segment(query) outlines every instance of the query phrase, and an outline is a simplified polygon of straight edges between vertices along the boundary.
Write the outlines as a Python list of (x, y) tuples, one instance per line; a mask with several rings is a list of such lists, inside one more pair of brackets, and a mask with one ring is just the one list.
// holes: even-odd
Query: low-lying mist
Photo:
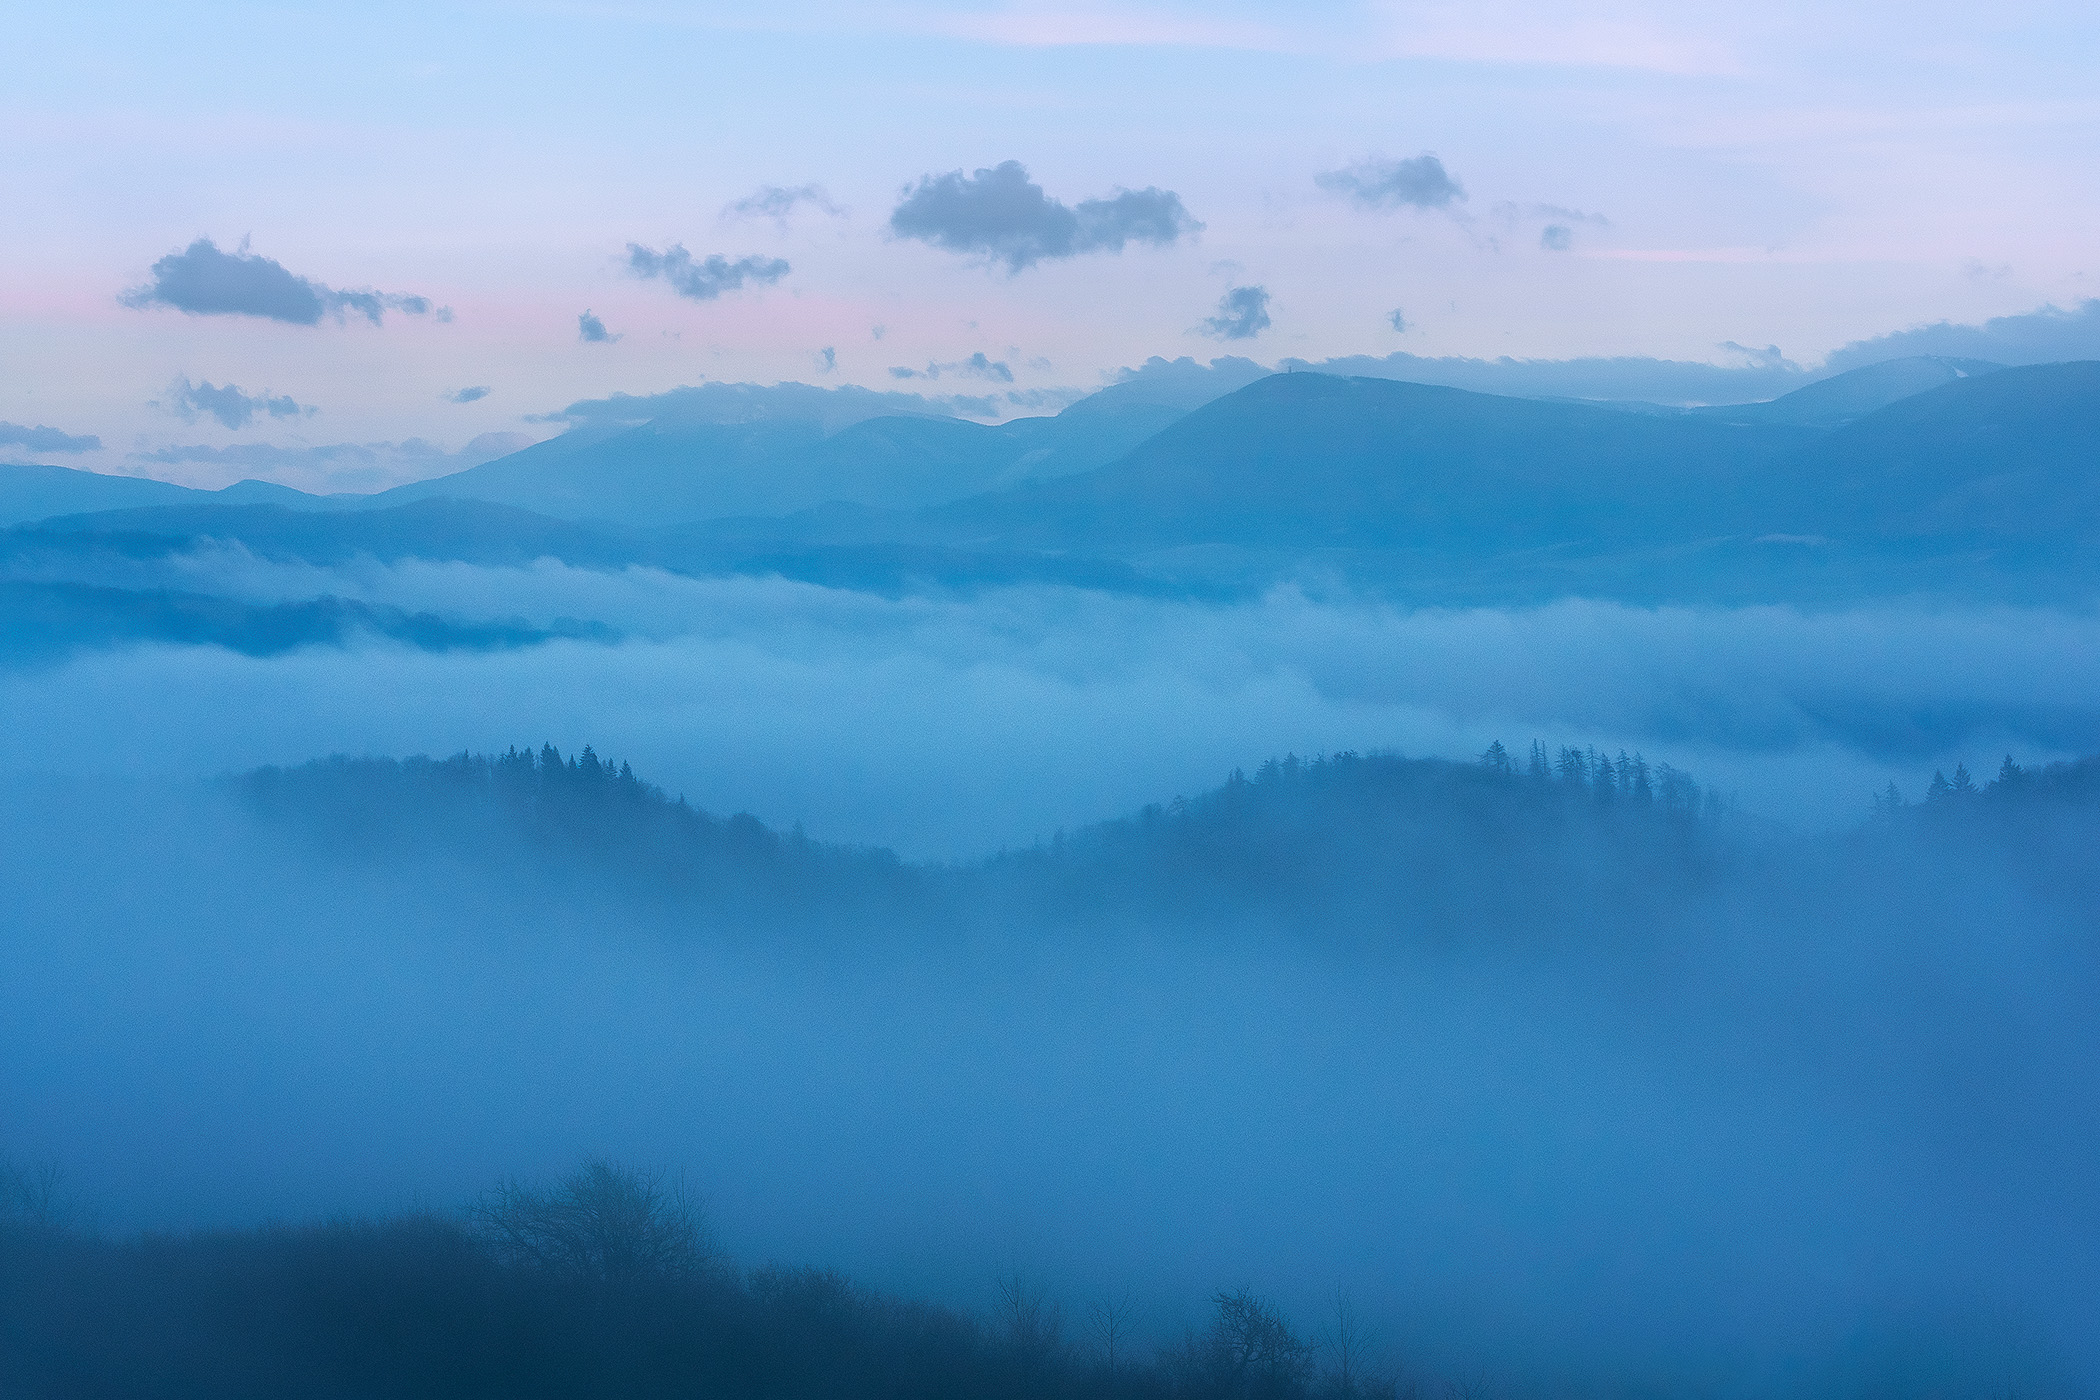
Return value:
[[(107, 1229), (217, 1225), (463, 1204), (505, 1175), (552, 1176), (590, 1152), (686, 1170), (735, 1257), (830, 1265), (907, 1295), (983, 1305), (997, 1274), (1017, 1266), (1071, 1309), (1128, 1289), (1150, 1340), (1170, 1341), (1217, 1289), (1249, 1284), (1311, 1324), (1331, 1289), (1347, 1288), (1412, 1375), (1479, 1378), (1517, 1393), (2089, 1393), (2100, 1373), (2086, 1317), (2100, 1262), (2091, 1193), (2100, 1147), (2088, 1100), (2099, 1059), (2089, 817), (2037, 830), (1885, 821), (1854, 835), (1803, 841), (1725, 820), (1688, 829), (1695, 879), (1664, 854), (1537, 859), (1512, 828), (1470, 827), (1461, 881), (1483, 897), (1440, 904), (1433, 937), (1327, 938), (1317, 915), (1286, 927), (1254, 917), (1098, 925), (1010, 902), (984, 921), (932, 925), (903, 912), (760, 936), (707, 900), (650, 901), (629, 870), (557, 844), (496, 862), (394, 857), (384, 842), (318, 843), (282, 810), (259, 817), (224, 785), (61, 778), (14, 783), (4, 833), (0, 1118), (18, 1160), (57, 1160)], [(1521, 912), (1564, 910), (1570, 885), (1586, 908), (1574, 938)]]
[[(482, 624), (604, 637), (441, 652), (376, 639), (257, 658), (210, 646), (127, 645), (0, 665), (0, 1154), (56, 1164), (109, 1232), (458, 1208), (504, 1176), (551, 1177), (591, 1154), (687, 1172), (734, 1257), (833, 1266), (900, 1294), (978, 1307), (1016, 1266), (1068, 1308), (1129, 1291), (1150, 1341), (1171, 1342), (1221, 1288), (1251, 1286), (1312, 1327), (1324, 1298), (1345, 1287), (1410, 1376), (1480, 1378), (1517, 1393), (2094, 1393), (2100, 1374), (2084, 1312), (2100, 1276), (2090, 1084), (2098, 1070), (2092, 825), (1942, 831), (1868, 813), (1891, 779), (1915, 800), (1931, 772), (2100, 751), (2100, 618), (2082, 610), (1642, 608), (1573, 600), (1520, 610), (1418, 610), (1306, 586), (1228, 602), (1037, 587), (883, 596), (770, 579), (413, 563), (317, 569), (218, 551), (122, 563), (90, 582), (270, 601), (333, 597)], [(551, 742), (613, 756), (697, 807), (898, 853), (896, 898), (785, 904), (764, 920), (705, 886), (666, 898), (601, 845), (462, 847), (438, 824), (385, 838), (245, 803), (225, 775), (334, 755), (448, 754)], [(1317, 804), (1285, 813), (1272, 846), (1185, 850), (1170, 869), (1083, 826), (1202, 792), (1284, 754), (1398, 751), (1461, 759), (1536, 737), (1690, 771), (1736, 813), (1624, 842), (1571, 806), (1565, 844), (1526, 844), (1520, 820), (1428, 808), (1390, 829)]]
[(322, 570), (222, 550), (144, 563), (113, 584), (199, 589), (260, 601), (335, 596), (478, 622), (509, 620), (559, 631), (600, 624), (625, 642), (561, 642), (498, 652), (424, 652), (380, 642), (255, 660), (212, 648), (135, 647), (0, 671), (0, 696), (15, 722), (0, 738), (0, 768), (206, 774), (333, 753), (442, 753), (509, 740), (599, 743), (701, 805), (920, 855), (964, 858), (1215, 783), (1228, 770), (1276, 753), (1383, 749), (1460, 756), (1535, 735), (1639, 752), (1698, 772), (1755, 812), (1797, 826), (1851, 822), (1874, 790), (1962, 761), (1989, 768), (2007, 751), (2028, 762), (2100, 749), (2100, 620), (2088, 611), (1879, 606), (1808, 614), (1786, 608), (1639, 608), (1574, 600), (1523, 610), (1403, 610), (1375, 600), (1286, 588), (1238, 604), (1137, 598), (1055, 587), (893, 598), (771, 579), (693, 579), (652, 570), (496, 569), (415, 563)]

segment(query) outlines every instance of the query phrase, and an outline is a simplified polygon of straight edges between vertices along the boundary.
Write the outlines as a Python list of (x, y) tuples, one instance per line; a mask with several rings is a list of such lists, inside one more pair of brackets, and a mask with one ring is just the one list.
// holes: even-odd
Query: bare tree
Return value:
[[(1327, 1376), (1327, 1392), (1340, 1400), (1398, 1400), (1403, 1393), (1398, 1374), (1381, 1355), (1378, 1330), (1366, 1321), (1346, 1290), (1338, 1287), (1330, 1296), (1328, 1319), (1317, 1335), (1317, 1343), (1333, 1360)], [(1416, 1389), (1411, 1382), (1404, 1393), (1413, 1397)]]
[(997, 1278), (1002, 1313), (1009, 1339), (1018, 1352), (1031, 1359), (1045, 1359), (1057, 1346), (1061, 1338), (1062, 1316), (1060, 1307), (1048, 1302), (1044, 1291), (1016, 1267)]
[(53, 1163), (26, 1169), (18, 1168), (10, 1161), (0, 1157), (0, 1222), (12, 1218), (40, 1227), (60, 1228), (72, 1223), (73, 1210), (62, 1190), (65, 1174)]
[(700, 1206), (685, 1191), (682, 1178), (666, 1184), (663, 1173), (644, 1171), (593, 1158), (551, 1186), (507, 1181), (486, 1193), (471, 1214), (499, 1251), (511, 1260), (555, 1272), (602, 1281), (628, 1281), (642, 1278), (689, 1277), (704, 1270), (715, 1254)]
[(1089, 1317), (1093, 1334), (1103, 1349), (1108, 1369), (1113, 1372), (1117, 1369), (1119, 1351), (1127, 1341), (1134, 1305), (1130, 1294), (1126, 1291), (1089, 1305)]
[(1229, 1388), (1235, 1393), (1256, 1395), (1287, 1394), (1301, 1388), (1312, 1367), (1312, 1347), (1295, 1333), (1279, 1311), (1244, 1287), (1214, 1295), (1215, 1314), (1209, 1342)]

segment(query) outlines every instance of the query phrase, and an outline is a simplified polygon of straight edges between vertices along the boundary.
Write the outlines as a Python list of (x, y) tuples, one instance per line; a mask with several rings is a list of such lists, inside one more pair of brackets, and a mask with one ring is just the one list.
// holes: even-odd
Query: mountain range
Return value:
[[(1577, 594), (1641, 601), (1828, 601), (1917, 592), (1980, 598), (2070, 597), (2091, 589), (2100, 497), (2100, 361), (2001, 369), (1983, 362), (1923, 358), (1866, 366), (1766, 403), (1708, 410), (1515, 398), (1386, 379), (1293, 372), (1264, 376), (1213, 399), (1194, 381), (1163, 395), (1120, 385), (1053, 415), (990, 427), (949, 418), (884, 414), (833, 427), (808, 412), (722, 423), (669, 414), (645, 423), (599, 422), (467, 471), (368, 497), (317, 499), (258, 482), (212, 492), (44, 467), (6, 469), (9, 515), (46, 514), (0, 534), (0, 568), (74, 578), (96, 558), (149, 559), (234, 541), (260, 557), (329, 566), (363, 556), (516, 565), (547, 557), (590, 569), (645, 564), (691, 574), (771, 574), (886, 592), (1038, 582), (1123, 591), (1230, 593), (1335, 580), (1420, 603), (1514, 602)], [(44, 509), (68, 501), (100, 508), (64, 515)]]

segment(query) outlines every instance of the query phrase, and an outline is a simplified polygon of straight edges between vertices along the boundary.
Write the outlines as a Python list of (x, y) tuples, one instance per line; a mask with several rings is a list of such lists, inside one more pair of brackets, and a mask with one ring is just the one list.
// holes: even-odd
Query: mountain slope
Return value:
[(0, 465), (0, 526), (12, 525), (60, 514), (117, 509), (210, 499), (213, 494), (151, 479), (105, 475), (81, 470), (47, 465)]
[(1835, 536), (1998, 545), (2093, 543), (2100, 540), (2100, 360), (2007, 369), (1987, 376), (1960, 379), (1888, 406), (1819, 440), (1789, 464), (1781, 489), (1796, 495), (1801, 507), (1792, 528)]
[(1750, 528), (1756, 521), (1715, 505), (1732, 498), (1734, 482), (1810, 441), (1807, 430), (1641, 416), (1582, 406), (1506, 398), (1394, 381), (1290, 374), (1270, 377), (1198, 410), (1109, 467), (930, 510), (925, 518), (938, 527), (1013, 544), (1131, 553), (1209, 543), (1282, 548), (1402, 548), (1465, 552), (1585, 544), (1651, 542)]
[(1783, 424), (1821, 428), (1836, 428), (1899, 401), (1961, 379), (1991, 374), (2005, 368), (1995, 363), (1935, 356), (1918, 356), (1882, 362), (1841, 373), (1766, 402), (1693, 408), (1689, 415), (1742, 424)]
[(920, 508), (1031, 479), (1087, 470), (1114, 460), (1182, 415), (1172, 406), (1136, 401), (1047, 417), (1019, 419), (995, 426), (936, 416), (873, 417), (828, 433), (819, 422), (798, 419), (727, 423), (663, 420), (625, 428), (586, 427), (463, 472), (392, 489), (370, 499), (375, 506), (443, 496), (493, 501), (567, 519), (656, 527), (713, 518), (785, 514), (839, 501), (888, 510)]
[(0, 528), (65, 515), (167, 505), (221, 505), (265, 501), (300, 509), (324, 508), (356, 501), (357, 497), (322, 497), (272, 483), (247, 479), (217, 491), (186, 487), (149, 478), (118, 476), (54, 466), (0, 464)]

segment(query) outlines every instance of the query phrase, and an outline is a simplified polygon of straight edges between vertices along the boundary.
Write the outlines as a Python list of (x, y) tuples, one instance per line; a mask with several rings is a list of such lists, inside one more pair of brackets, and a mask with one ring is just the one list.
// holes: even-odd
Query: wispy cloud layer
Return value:
[(497, 432), (479, 435), (456, 452), (419, 437), (395, 441), (306, 445), (251, 443), (222, 446), (176, 444), (131, 454), (131, 462), (143, 466), (212, 466), (226, 469), (227, 476), (257, 477), (307, 490), (367, 492), (463, 470), (528, 446), (534, 440), (521, 433)]
[(892, 367), (889, 371), (891, 377), (899, 380), (918, 379), (937, 380), (946, 375), (958, 377), (983, 379), (1003, 383), (1014, 383), (1014, 376), (1010, 366), (1004, 362), (991, 360), (982, 352), (977, 352), (960, 361), (929, 364), (922, 370), (905, 367)]
[(0, 446), (12, 446), (24, 448), (32, 452), (76, 453), (97, 450), (102, 446), (100, 438), (94, 435), (73, 435), (45, 426), (28, 426), (0, 421)]
[(722, 213), (725, 218), (762, 218), (784, 223), (798, 208), (806, 205), (828, 216), (841, 217), (847, 212), (833, 200), (822, 185), (811, 183), (792, 187), (763, 185), (751, 194), (725, 206)]

